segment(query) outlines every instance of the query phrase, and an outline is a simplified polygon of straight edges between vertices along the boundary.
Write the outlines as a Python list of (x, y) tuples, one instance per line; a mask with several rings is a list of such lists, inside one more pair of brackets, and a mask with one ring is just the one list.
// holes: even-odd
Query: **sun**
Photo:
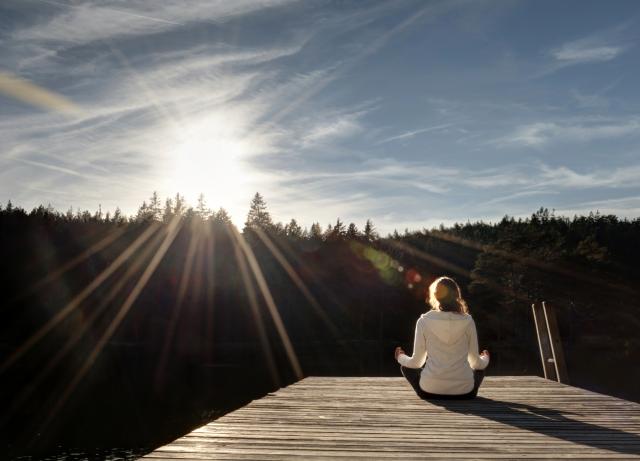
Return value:
[(225, 125), (211, 121), (193, 124), (187, 129), (181, 132), (174, 144), (168, 150), (168, 163), (166, 188), (184, 195), (188, 202), (194, 206), (201, 192), (210, 206), (223, 207), (232, 213), (241, 203), (246, 205), (252, 194), (251, 185), (254, 178), (248, 159), (253, 149), (250, 141), (234, 130), (227, 124)]

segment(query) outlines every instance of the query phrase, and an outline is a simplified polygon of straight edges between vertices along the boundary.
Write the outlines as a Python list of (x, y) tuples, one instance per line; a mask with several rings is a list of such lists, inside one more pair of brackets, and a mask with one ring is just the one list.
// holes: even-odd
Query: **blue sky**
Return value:
[(54, 110), (25, 100), (0, 83), (0, 198), (30, 208), (43, 202), (65, 211), (68, 207), (112, 210), (118, 205), (129, 214), (155, 190), (163, 197), (182, 192), (192, 204), (201, 191), (212, 208), (225, 207), (239, 226), (244, 221), (250, 199), (257, 190), (263, 194), (275, 219), (286, 222), (293, 217), (304, 225), (334, 222), (337, 217), (361, 225), (370, 217), (382, 233), (475, 219), (496, 220), (506, 214), (524, 217), (542, 206), (570, 215), (598, 211), (632, 217), (640, 215), (640, 5), (634, 1), (304, 1), (284, 0), (56, 1), (6, 0), (0, 6), (0, 74), (5, 80), (18, 78), (49, 91), (74, 110)]

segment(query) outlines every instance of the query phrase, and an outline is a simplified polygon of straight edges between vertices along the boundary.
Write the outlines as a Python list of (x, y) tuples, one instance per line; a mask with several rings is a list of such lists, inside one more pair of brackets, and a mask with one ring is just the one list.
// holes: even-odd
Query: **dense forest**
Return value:
[(0, 208), (0, 249), (3, 322), (0, 327), (0, 380), (2, 451), (14, 454), (53, 452), (58, 447), (118, 447), (142, 450), (159, 445), (254, 398), (309, 375), (400, 375), (392, 351), (398, 344), (411, 351), (415, 319), (427, 309), (424, 301), (427, 284), (442, 274), (457, 279), (478, 326), (480, 346), (493, 352), (488, 374), (542, 374), (530, 305), (544, 300), (557, 310), (571, 384), (639, 401), (640, 345), (640, 267), (640, 221), (596, 213), (568, 218), (541, 208), (525, 220), (506, 216), (497, 223), (479, 222), (379, 236), (370, 220), (360, 227), (340, 221), (303, 228), (293, 219), (288, 224), (274, 223), (262, 196), (255, 194), (243, 229), (235, 228), (226, 210), (209, 211), (203, 196), (193, 208), (179, 195), (162, 202), (156, 193), (130, 218), (119, 212), (58, 211), (43, 205), (28, 212), (10, 203)]

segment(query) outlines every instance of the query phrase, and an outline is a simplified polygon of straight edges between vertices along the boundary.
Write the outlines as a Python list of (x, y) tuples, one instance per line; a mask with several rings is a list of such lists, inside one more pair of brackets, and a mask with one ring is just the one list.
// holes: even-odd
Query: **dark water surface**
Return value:
[(58, 446), (59, 452), (54, 452), (49, 455), (30, 456), (32, 455), (14, 457), (13, 461), (79, 461), (83, 460), (98, 461), (116, 461), (125, 460), (123, 461), (136, 460), (151, 450), (149, 448), (131, 449), (114, 448), (86, 450), (77, 450), (67, 449)]

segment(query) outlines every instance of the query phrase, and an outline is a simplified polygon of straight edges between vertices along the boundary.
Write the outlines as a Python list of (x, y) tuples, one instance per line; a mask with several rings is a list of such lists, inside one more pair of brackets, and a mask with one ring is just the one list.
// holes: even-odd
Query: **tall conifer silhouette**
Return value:
[(273, 227), (272, 219), (267, 209), (266, 203), (263, 197), (257, 191), (250, 204), (250, 208), (247, 217), (244, 230), (259, 228), (267, 231)]

